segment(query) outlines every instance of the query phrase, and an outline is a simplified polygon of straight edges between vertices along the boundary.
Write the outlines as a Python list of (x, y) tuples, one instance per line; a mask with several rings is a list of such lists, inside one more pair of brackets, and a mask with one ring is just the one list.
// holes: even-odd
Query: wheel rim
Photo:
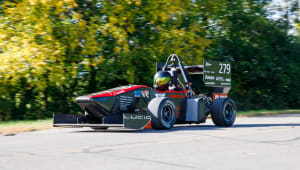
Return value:
[(166, 104), (168, 105), (163, 106), (161, 114), (161, 118), (162, 124), (166, 127), (170, 127), (173, 120), (174, 114), (174, 112), (171, 105), (170, 104)]
[(228, 103), (230, 104), (227, 104), (224, 111), (224, 115), (226, 120), (230, 121), (234, 118), (235, 112), (233, 107), (232, 104)]

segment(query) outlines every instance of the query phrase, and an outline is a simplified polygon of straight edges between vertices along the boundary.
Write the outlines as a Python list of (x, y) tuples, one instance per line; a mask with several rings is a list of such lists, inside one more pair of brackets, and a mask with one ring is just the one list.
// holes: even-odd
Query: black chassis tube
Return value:
[(177, 62), (181, 71), (183, 77), (185, 82), (185, 86), (189, 89), (189, 96), (192, 96), (193, 92), (192, 94), (192, 89), (190, 85), (189, 81), (186, 75), (186, 73), (184, 69), (184, 67), (179, 58), (176, 54), (171, 54), (168, 58), (165, 64), (162, 69), (164, 72), (168, 67), (168, 65), (170, 58), (175, 68), (176, 66), (175, 62), (177, 59)]

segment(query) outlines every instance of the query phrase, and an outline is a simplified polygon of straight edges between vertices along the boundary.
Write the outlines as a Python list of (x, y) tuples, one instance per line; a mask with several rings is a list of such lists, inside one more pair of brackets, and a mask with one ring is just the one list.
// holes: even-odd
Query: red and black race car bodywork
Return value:
[[(188, 66), (184, 67), (176, 55), (171, 55), (163, 66), (157, 66), (157, 71), (162, 70), (169, 70), (173, 75), (182, 74), (185, 83), (181, 90), (177, 90), (159, 91), (150, 87), (142, 85), (133, 85), (123, 86), (92, 94), (77, 97), (76, 100), (79, 105), (84, 111), (84, 115), (66, 114), (54, 114), (54, 126), (75, 127), (90, 127), (94, 129), (105, 129), (109, 127), (123, 127), (133, 129), (151, 128), (160, 129), (170, 129), (174, 124), (195, 123), (204, 123), (207, 117), (211, 112), (214, 123), (219, 126), (231, 126), (235, 119), (235, 114), (236, 110), (235, 105), (232, 99), (227, 98), (228, 88), (224, 87), (218, 87), (220, 93), (213, 95), (224, 97), (213, 101), (210, 97), (197, 95), (194, 94), (186, 75), (192, 73), (204, 74), (203, 66)], [(173, 61), (172, 67), (168, 64), (169, 58)], [(177, 58), (178, 64), (173, 64)]]

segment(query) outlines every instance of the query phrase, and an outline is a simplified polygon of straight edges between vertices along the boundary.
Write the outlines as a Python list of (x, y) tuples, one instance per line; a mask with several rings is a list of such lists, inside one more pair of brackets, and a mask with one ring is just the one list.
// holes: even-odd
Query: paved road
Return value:
[(260, 169), (285, 170), (300, 170), (300, 115), (285, 115), (244, 118), (238, 118), (234, 127), (228, 128), (218, 128), (212, 125), (210, 120), (205, 124), (198, 126), (194, 126), (176, 127), (169, 131), (157, 131), (153, 130), (135, 131), (129, 131), (111, 130), (108, 132), (92, 131), (88, 128), (68, 129), (55, 129), (24, 133), (13, 136), (0, 136), (0, 170), (7, 170), (11, 169), (18, 170), (37, 170), (82, 169), (86, 170), (95, 169), (99, 170), (114, 169), (122, 170), (120, 169), (136, 170), (147, 169), (151, 170), (202, 169), (223, 170), (227, 169), (232, 170), (239, 169), (243, 170), (247, 169), (256, 170)]

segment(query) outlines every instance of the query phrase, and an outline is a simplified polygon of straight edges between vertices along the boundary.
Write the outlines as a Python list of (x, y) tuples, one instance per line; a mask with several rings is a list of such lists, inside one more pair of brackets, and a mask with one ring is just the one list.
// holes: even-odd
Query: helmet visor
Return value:
[(170, 77), (159, 77), (155, 79), (155, 84), (159, 86), (164, 85), (165, 85), (170, 81)]

